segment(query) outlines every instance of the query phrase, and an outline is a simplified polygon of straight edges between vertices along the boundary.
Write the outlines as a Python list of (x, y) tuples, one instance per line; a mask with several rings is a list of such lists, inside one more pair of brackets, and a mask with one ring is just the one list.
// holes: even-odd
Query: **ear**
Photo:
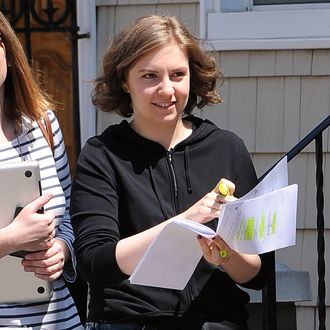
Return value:
[(11, 67), (12, 66), (9, 59), (7, 58), (6, 53), (6, 48), (2, 40), (0, 38), (0, 48), (3, 48), (5, 57), (6, 57), (7, 67)]
[(129, 90), (126, 82), (125, 81), (122, 85), (123, 90), (127, 93), (129, 93)]
[(2, 47), (6, 53), (6, 48), (4, 43), (2, 39), (0, 37), (0, 47)]

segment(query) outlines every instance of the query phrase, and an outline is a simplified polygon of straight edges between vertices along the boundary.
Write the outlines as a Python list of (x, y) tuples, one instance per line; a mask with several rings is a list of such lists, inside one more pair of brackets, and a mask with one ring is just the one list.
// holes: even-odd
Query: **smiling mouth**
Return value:
[(155, 102), (157, 103), (152, 103), (155, 105), (162, 108), (167, 108), (175, 104), (177, 102)]

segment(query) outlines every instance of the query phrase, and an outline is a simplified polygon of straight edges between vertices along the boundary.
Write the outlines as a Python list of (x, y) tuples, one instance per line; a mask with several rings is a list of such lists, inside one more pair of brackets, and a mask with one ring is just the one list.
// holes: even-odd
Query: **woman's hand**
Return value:
[(182, 217), (200, 223), (205, 223), (217, 217), (219, 218), (221, 205), (225, 202), (235, 200), (236, 198), (232, 196), (235, 190), (235, 185), (230, 181), (223, 179), (220, 181), (228, 186), (228, 195), (226, 196), (221, 195), (219, 189), (218, 184), (212, 191), (208, 193), (186, 211), (178, 215), (144, 231), (118, 241), (116, 248), (116, 258), (118, 265), (122, 272), (128, 275), (132, 274), (137, 264), (154, 239), (169, 222), (173, 221), (177, 217)]
[(18, 250), (38, 251), (47, 249), (52, 246), (54, 242), (55, 232), (54, 215), (50, 213), (38, 213), (41, 208), (52, 198), (52, 194), (49, 193), (41, 196), (32, 202), (25, 206), (12, 222), (12, 223), (7, 226), (7, 230), (9, 237), (9, 244), (12, 250), (10, 253)]
[(237, 252), (231, 249), (227, 243), (219, 236), (216, 236), (211, 240), (198, 236), (198, 241), (201, 247), (205, 259), (216, 266), (221, 266), (232, 279), (237, 283), (241, 284), (247, 282), (256, 276), (259, 271), (261, 266), (261, 262), (260, 257), (256, 254), (246, 254)]
[(46, 250), (35, 252), (28, 253), (22, 261), (22, 266), (24, 267), (24, 271), (29, 272), (33, 272), (35, 276), (41, 279), (48, 281), (53, 281), (60, 277), (63, 272), (65, 262), (67, 259), (69, 254), (67, 246), (65, 242), (57, 238), (53, 243), (51, 247)]
[[(207, 194), (187, 210), (180, 214), (180, 217), (183, 217), (187, 219), (201, 223), (205, 223), (211, 220), (220, 216), (221, 205), (229, 201), (237, 200), (233, 195), (235, 190), (235, 184), (228, 180), (223, 178), (219, 182), (213, 190)], [(228, 189), (226, 196), (221, 193), (219, 189), (219, 184), (225, 185)]]
[(216, 266), (221, 266), (225, 264), (231, 257), (234, 252), (229, 246), (220, 236), (216, 236), (211, 240), (198, 236), (198, 241), (200, 245), (203, 252), (204, 257), (208, 262), (213, 264)]

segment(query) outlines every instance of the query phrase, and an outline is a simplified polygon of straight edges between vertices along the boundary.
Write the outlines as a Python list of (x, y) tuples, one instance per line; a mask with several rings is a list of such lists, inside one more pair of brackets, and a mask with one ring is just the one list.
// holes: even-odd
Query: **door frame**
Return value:
[(91, 82), (96, 76), (97, 65), (96, 52), (96, 9), (95, 0), (89, 0), (87, 1), (77, 1), (77, 24), (79, 27), (79, 34), (88, 34), (90, 37), (78, 40), (78, 75), (79, 97), (79, 109), (80, 131), (80, 145), (83, 146), (89, 137), (96, 135), (96, 112), (94, 107), (91, 102)]

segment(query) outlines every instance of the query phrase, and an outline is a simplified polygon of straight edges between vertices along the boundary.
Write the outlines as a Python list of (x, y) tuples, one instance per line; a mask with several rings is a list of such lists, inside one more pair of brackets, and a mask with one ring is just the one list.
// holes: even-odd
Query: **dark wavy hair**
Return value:
[(7, 74), (5, 82), (5, 90), (4, 111), (6, 116), (14, 121), (20, 121), (22, 116), (25, 115), (32, 120), (36, 120), (44, 115), (47, 110), (52, 106), (51, 98), (46, 93), (37, 82), (37, 76), (30, 66), (27, 59), (23, 48), (17, 36), (5, 16), (0, 11), (0, 38), (1, 46), (4, 48), (7, 62)]
[(180, 48), (187, 53), (189, 61), (190, 73), (191, 78), (189, 99), (185, 108), (184, 114), (190, 114), (196, 106), (200, 109), (209, 104), (216, 104), (222, 102), (222, 98), (215, 89), (218, 81), (222, 78), (222, 74), (217, 68), (216, 62), (213, 56), (203, 48), (201, 42), (189, 32), (187, 28), (174, 17), (170, 16), (156, 15), (152, 15), (139, 18), (129, 24), (115, 35), (104, 54), (101, 74), (94, 80), (94, 84), (92, 92), (92, 102), (96, 107), (105, 112), (115, 112), (122, 116), (127, 118), (133, 115), (133, 111), (131, 105), (130, 95), (124, 91), (123, 85), (127, 78), (128, 71), (134, 64), (138, 60), (143, 56), (154, 50), (158, 49), (167, 45), (174, 40)]

